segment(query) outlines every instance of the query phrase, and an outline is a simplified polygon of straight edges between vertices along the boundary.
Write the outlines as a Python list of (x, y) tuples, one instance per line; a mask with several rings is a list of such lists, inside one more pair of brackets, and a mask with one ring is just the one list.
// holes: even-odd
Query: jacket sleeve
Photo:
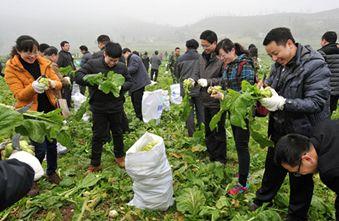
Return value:
[(30, 84), (25, 87), (23, 83), (21, 81), (16, 75), (13, 71), (15, 71), (14, 70), (7, 68), (5, 68), (5, 80), (10, 89), (14, 96), (18, 101), (23, 101), (28, 102), (26, 101), (31, 101), (36, 94), (32, 86), (32, 84)]
[(0, 211), (1, 211), (10, 206), (19, 200), (26, 195), (31, 188), (33, 184), (34, 176), (34, 172), (32, 168), (27, 164), (21, 162), (15, 159), (11, 159), (4, 161), (0, 161)]
[(62, 53), (59, 53), (59, 54), (58, 58), (57, 63), (59, 67), (66, 67), (65, 60), (65, 58)]
[(82, 67), (76, 72), (75, 76), (75, 80), (77, 84), (84, 86), (92, 86), (89, 83), (83, 80), (84, 76), (90, 74), (94, 74), (92, 70), (92, 68), (90, 62), (88, 62), (84, 64), (83, 67)]
[(130, 60), (130, 64), (128, 64), (128, 74), (133, 75), (137, 73), (139, 68), (139, 64), (142, 62), (139, 63), (137, 57), (135, 56), (131, 56)]
[(133, 83), (132, 77), (130, 76), (128, 72), (126, 67), (123, 67), (126, 69), (121, 73), (125, 78), (125, 82), (122, 87), (121, 90), (121, 92), (125, 92), (129, 90), (132, 87)]
[(321, 111), (325, 105), (330, 95), (330, 84), (329, 86), (330, 78), (330, 71), (325, 63), (321, 64), (323, 65), (318, 66), (315, 70), (311, 71), (309, 75), (305, 78), (303, 88), (303, 94), (304, 98), (286, 99), (286, 102), (284, 106), (284, 110), (294, 112), (315, 113)]

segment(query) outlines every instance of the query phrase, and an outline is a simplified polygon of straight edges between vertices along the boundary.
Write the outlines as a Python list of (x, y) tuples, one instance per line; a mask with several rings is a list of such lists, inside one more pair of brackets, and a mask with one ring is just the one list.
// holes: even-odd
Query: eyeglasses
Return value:
[(297, 172), (295, 172), (292, 174), (296, 177), (301, 177), (302, 175), (301, 173), (300, 175), (300, 170), (302, 162), (302, 158), (300, 156), (299, 164)]
[(200, 46), (204, 49), (208, 48), (213, 44), (208, 44), (210, 45), (202, 45)]

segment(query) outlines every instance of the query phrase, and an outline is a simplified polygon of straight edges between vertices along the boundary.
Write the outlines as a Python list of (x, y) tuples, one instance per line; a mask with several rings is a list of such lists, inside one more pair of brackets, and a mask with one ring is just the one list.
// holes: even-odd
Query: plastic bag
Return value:
[[(134, 198), (127, 204), (135, 207), (143, 209), (162, 210), (164, 211), (174, 204), (173, 193), (173, 184), (172, 171), (167, 158), (164, 142), (162, 138), (154, 134), (146, 132), (126, 153), (125, 167), (127, 172), (133, 181)], [(155, 140), (157, 144), (149, 151), (140, 151), (145, 145)]]
[(143, 120), (146, 124), (147, 123), (151, 120), (156, 119), (160, 119), (163, 109), (162, 95), (162, 91), (160, 88), (159, 90), (151, 91), (145, 91), (142, 100), (142, 112)]
[(36, 157), (29, 153), (24, 151), (19, 151), (12, 153), (8, 159), (16, 159), (21, 162), (28, 164), (33, 169), (35, 173), (34, 177), (34, 181), (36, 181), (41, 178), (44, 174), (44, 171), (39, 161)]
[(171, 92), (171, 103), (178, 104), (180, 104), (182, 102), (182, 98), (180, 94), (180, 84), (174, 84), (170, 86)]
[(86, 101), (86, 96), (84, 96), (84, 95), (80, 93), (80, 90), (79, 85), (78, 85), (75, 83), (74, 82), (72, 90), (72, 94), (71, 98), (74, 103), (74, 109), (77, 111), (80, 107), (82, 103)]

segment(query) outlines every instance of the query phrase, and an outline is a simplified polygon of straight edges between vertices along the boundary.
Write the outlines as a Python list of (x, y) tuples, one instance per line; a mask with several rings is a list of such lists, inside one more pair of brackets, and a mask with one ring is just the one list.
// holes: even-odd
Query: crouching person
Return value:
[(312, 136), (309, 138), (299, 134), (289, 134), (281, 138), (276, 145), (275, 158), (276, 164), (280, 165), (290, 172), (297, 176), (312, 174), (319, 172), (320, 179), (328, 188), (334, 191), (337, 195), (335, 203), (336, 213), (336, 220), (339, 220), (339, 158), (337, 157), (339, 153), (339, 139), (338, 135), (339, 127), (339, 121), (326, 120), (318, 125), (315, 129)]
[[(122, 54), (122, 48), (118, 43), (108, 42), (105, 46), (103, 56), (98, 58), (89, 60), (82, 68), (77, 71), (76, 78), (76, 83), (89, 87), (89, 92), (90, 96), (89, 100), (90, 108), (93, 114), (93, 123), (92, 132), (93, 130), (91, 161), (90, 165), (87, 171), (88, 173), (95, 172), (100, 170), (101, 158), (103, 144), (109, 140), (111, 136), (113, 137), (114, 151), (117, 164), (121, 167), (125, 166), (124, 155), (125, 155), (124, 151), (123, 136), (121, 126), (121, 121), (123, 109), (123, 105), (125, 101), (124, 93), (129, 90), (132, 85), (131, 77), (127, 73), (127, 69), (125, 64), (118, 62)], [(99, 73), (107, 74), (109, 71), (113, 71), (124, 76), (125, 78), (125, 83), (121, 88), (119, 97), (114, 97), (112, 93), (106, 94), (100, 90), (98, 86), (92, 86), (86, 82), (86, 76)]]

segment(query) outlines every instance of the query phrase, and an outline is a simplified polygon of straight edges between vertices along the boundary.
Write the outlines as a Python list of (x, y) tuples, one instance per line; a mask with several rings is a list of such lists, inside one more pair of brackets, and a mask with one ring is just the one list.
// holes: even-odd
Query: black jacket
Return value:
[(133, 84), (129, 90), (131, 93), (136, 91), (142, 88), (151, 83), (145, 67), (143, 63), (141, 58), (137, 55), (133, 54), (130, 54), (127, 60), (127, 62), (128, 74), (132, 77), (133, 81)]
[[(104, 56), (104, 52), (105, 48), (104, 48), (99, 51), (92, 54), (91, 58), (94, 59), (100, 58)], [(122, 55), (119, 59), (119, 62), (124, 63), (125, 63), (125, 60), (123, 56)]]
[(339, 219), (339, 165), (339, 138), (338, 134), (339, 128), (339, 120), (334, 121), (326, 120), (318, 125), (315, 129), (311, 138), (311, 142), (314, 146), (318, 155), (318, 171), (321, 179), (323, 183), (337, 194), (336, 205), (336, 215), (338, 221)]
[[(199, 78), (200, 64), (201, 55), (196, 51), (197, 50), (191, 49), (177, 59), (176, 64), (174, 69), (174, 73), (175, 77), (180, 80), (179, 81), (181, 86), (181, 94), (183, 97), (183, 81), (186, 79), (191, 78), (195, 80), (196, 82)], [(191, 91), (190, 95), (194, 97), (195, 97), (199, 96), (200, 88), (199, 86), (195, 86), (195, 87), (191, 89)]]
[(282, 111), (271, 112), (269, 120), (269, 134), (275, 143), (280, 137), (290, 133), (297, 133), (310, 136), (312, 128), (318, 123), (328, 118), (330, 114), (329, 107), (330, 88), (329, 84), (330, 76), (330, 72), (321, 54), (315, 51), (308, 46), (302, 46), (298, 43), (297, 48), (297, 52), (294, 58), (287, 64), (285, 68), (281, 65), (277, 63), (272, 66), (271, 74), (266, 83), (276, 90), (278, 94), (286, 98), (286, 102)]
[(34, 170), (27, 164), (14, 159), (4, 161), (0, 161), (0, 211), (1, 211), (10, 206), (19, 200), (26, 195), (31, 188), (33, 184), (34, 176)]
[(59, 53), (59, 55), (57, 63), (59, 67), (66, 67), (70, 65), (75, 71), (75, 67), (73, 62), (73, 58), (70, 52), (66, 52), (62, 50)]
[(146, 69), (146, 71), (148, 71), (150, 63), (150, 58), (146, 55), (142, 55), (142, 61)]
[[(105, 62), (103, 57), (95, 59), (89, 60), (83, 67), (78, 70), (75, 79), (77, 84), (87, 86), (89, 87), (89, 95), (90, 93), (89, 102), (91, 111), (97, 113), (112, 113), (121, 112), (123, 109), (123, 105), (125, 101), (124, 93), (130, 89), (133, 83), (131, 78), (127, 71), (125, 64), (119, 62), (117, 65), (111, 68), (107, 66)], [(97, 86), (92, 86), (88, 83), (83, 80), (83, 77), (88, 74), (94, 74), (101, 73), (105, 74), (110, 71), (113, 71), (124, 76), (125, 78), (125, 82), (121, 89), (120, 97), (114, 97), (113, 94), (106, 94), (99, 90)]]
[(91, 53), (87, 51), (86, 53), (85, 51), (85, 55), (84, 53), (81, 59), (80, 66), (81, 67), (83, 67), (84, 64), (88, 62), (87, 61), (91, 59), (92, 58), (92, 54)]
[(325, 60), (327, 63), (331, 72), (330, 84), (331, 88), (331, 95), (335, 96), (339, 96), (339, 49), (337, 45), (338, 44), (329, 44), (318, 50), (323, 53), (321, 54), (324, 56)]
[(201, 88), (200, 93), (201, 98), (204, 106), (210, 108), (219, 108), (219, 100), (217, 99), (211, 98), (209, 93), (208, 95), (207, 90), (209, 85), (210, 86), (220, 85), (220, 79), (222, 75), (223, 70), (222, 65), (224, 63), (217, 58), (215, 53), (213, 52), (210, 56), (204, 53), (202, 55), (200, 59), (200, 69), (199, 74), (200, 74), (199, 78), (207, 79), (208, 83), (207, 87), (203, 88)]

